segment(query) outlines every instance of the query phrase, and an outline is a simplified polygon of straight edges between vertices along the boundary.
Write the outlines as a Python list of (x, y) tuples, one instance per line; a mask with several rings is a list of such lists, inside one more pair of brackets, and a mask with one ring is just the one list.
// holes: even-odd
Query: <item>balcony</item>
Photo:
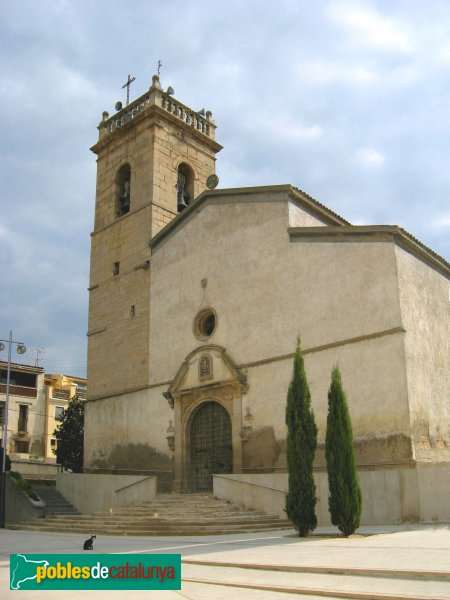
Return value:
[[(37, 397), (37, 388), (13, 385), (10, 385), (9, 391), (10, 395), (35, 398)], [(0, 384), (0, 394), (6, 394), (6, 384)]]
[(69, 390), (57, 389), (52, 389), (52, 399), (60, 399), (68, 401), (70, 398), (70, 392)]

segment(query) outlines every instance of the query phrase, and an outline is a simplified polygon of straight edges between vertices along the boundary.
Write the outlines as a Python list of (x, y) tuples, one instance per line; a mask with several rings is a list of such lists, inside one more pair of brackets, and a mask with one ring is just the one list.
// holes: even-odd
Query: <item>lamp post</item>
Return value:
[(5, 528), (6, 497), (6, 456), (7, 448), (8, 426), (9, 399), (10, 385), (11, 357), (13, 343), (17, 345), (17, 353), (22, 354), (26, 352), (26, 346), (21, 342), (13, 341), (12, 336), (12, 331), (9, 331), (9, 340), (0, 340), (0, 351), (4, 350), (6, 342), (8, 345), (8, 354), (7, 371), (6, 388), (4, 412), (4, 427), (2, 445), (2, 458), (1, 481), (0, 508), (0, 528)]

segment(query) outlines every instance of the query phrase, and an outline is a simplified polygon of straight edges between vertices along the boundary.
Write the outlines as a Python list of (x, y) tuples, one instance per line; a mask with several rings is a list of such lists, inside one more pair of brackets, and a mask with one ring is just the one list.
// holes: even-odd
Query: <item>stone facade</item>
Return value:
[[(175, 490), (188, 491), (198, 489), (198, 472), (205, 468), (202, 453), (211, 451), (213, 472), (220, 472), (229, 446), (233, 473), (285, 471), (285, 404), (297, 334), (301, 335), (303, 353), (320, 437), (315, 467), (323, 468), (328, 389), (332, 367), (339, 362), (348, 397), (359, 467), (380, 469), (409, 468), (416, 462), (449, 460), (448, 378), (449, 264), (397, 226), (353, 226), (303, 192), (289, 185), (203, 191), (218, 148), (210, 139), (203, 149), (185, 147), (186, 125), (170, 118), (171, 133), (167, 133), (164, 109), (155, 111), (153, 125), (130, 121), (125, 132), (100, 134), (117, 138), (99, 152), (96, 230), (93, 235), (89, 347), (88, 401), (86, 409), (85, 458), (87, 467), (172, 471)], [(223, 407), (230, 426), (229, 440), (221, 441), (221, 451), (192, 442), (200, 413), (208, 404)], [(124, 160), (132, 165), (132, 188), (142, 189), (142, 209), (114, 218), (112, 192), (115, 173)], [(182, 213), (176, 213), (174, 189), (179, 161), (192, 165), (199, 195)], [(165, 189), (139, 183), (137, 151), (148, 157), (146, 177), (154, 183), (161, 167), (165, 174)], [(120, 275), (112, 275), (111, 267), (120, 260)], [(196, 139), (209, 136), (195, 129)], [(109, 128), (118, 116), (104, 121)], [(140, 308), (130, 317), (130, 305)]]
[[(161, 88), (158, 77), (154, 76), (150, 91), (112, 117), (105, 113), (99, 127), (99, 141), (91, 148), (97, 155), (97, 186), (94, 230), (92, 234), (88, 341), (88, 374), (91, 397), (107, 396), (140, 388), (148, 383), (149, 297), (149, 240), (177, 215), (177, 178), (180, 165), (187, 164), (192, 174), (190, 194), (195, 197), (206, 188), (206, 179), (215, 172), (215, 154), (222, 147), (214, 141), (215, 126), (209, 113), (204, 119), (175, 100)], [(127, 192), (121, 188), (121, 169), (129, 168), (127, 205), (125, 210), (122, 200)]]

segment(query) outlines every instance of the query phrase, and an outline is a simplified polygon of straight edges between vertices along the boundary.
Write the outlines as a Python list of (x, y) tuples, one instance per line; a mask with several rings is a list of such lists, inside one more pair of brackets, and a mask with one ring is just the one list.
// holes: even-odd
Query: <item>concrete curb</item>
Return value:
[[(230, 587), (242, 589), (248, 589), (264, 591), (278, 592), (310, 596), (313, 595), (336, 598), (344, 598), (350, 600), (424, 600), (423, 595), (400, 594), (389, 594), (369, 592), (360, 592), (348, 590), (340, 590), (325, 588), (312, 588), (265, 584), (250, 584), (207, 579), (189, 578), (182, 578), (183, 582)], [(448, 596), (434, 596), (429, 596), (427, 600), (448, 600)]]

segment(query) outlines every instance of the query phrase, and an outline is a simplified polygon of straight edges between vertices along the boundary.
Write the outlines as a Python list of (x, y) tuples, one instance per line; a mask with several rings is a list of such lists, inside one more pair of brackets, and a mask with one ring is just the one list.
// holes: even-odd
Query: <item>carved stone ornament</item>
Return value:
[(167, 433), (166, 437), (169, 449), (173, 452), (175, 449), (175, 432), (174, 428), (172, 424), (172, 420), (169, 421), (169, 426), (167, 429)]
[(199, 380), (204, 380), (213, 378), (213, 363), (212, 359), (209, 355), (205, 354), (200, 357), (199, 364)]
[(165, 397), (168, 402), (168, 403), (172, 410), (174, 407), (174, 399), (170, 393), (171, 392), (163, 392), (163, 396)]
[(253, 431), (253, 427), (250, 425), (244, 425), (241, 429), (239, 435), (243, 442), (248, 441)]

